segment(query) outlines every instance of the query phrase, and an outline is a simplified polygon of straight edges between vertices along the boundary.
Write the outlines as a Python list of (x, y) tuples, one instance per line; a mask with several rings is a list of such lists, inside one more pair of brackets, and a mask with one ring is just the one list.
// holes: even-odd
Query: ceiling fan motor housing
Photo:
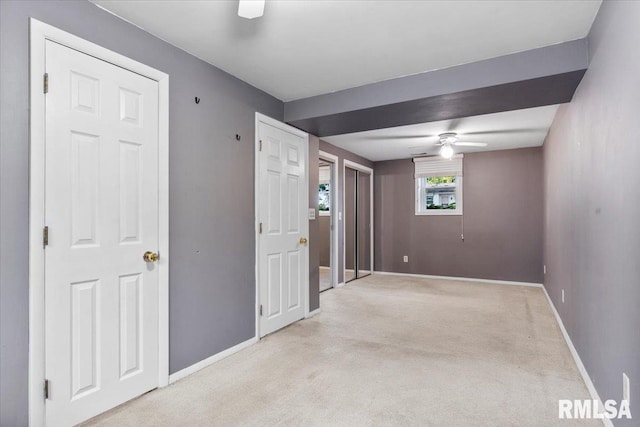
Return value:
[(457, 140), (457, 134), (453, 132), (447, 132), (449, 133), (444, 133), (439, 135), (439, 139), (441, 143), (455, 143)]

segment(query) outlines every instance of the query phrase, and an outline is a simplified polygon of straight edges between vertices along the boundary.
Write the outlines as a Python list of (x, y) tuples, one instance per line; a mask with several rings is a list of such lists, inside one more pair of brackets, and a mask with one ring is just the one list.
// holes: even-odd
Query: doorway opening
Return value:
[(337, 255), (337, 220), (336, 216), (338, 203), (337, 202), (337, 157), (333, 155), (320, 151), (319, 168), (318, 207), (319, 213), (318, 217), (319, 225), (319, 291), (323, 292), (332, 288), (337, 287), (338, 281), (337, 272), (338, 268)]

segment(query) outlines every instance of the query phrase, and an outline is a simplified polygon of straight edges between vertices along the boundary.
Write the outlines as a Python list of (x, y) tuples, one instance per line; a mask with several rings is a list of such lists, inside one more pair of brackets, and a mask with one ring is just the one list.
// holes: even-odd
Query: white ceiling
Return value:
[(585, 37), (591, 26), (601, 2), (580, 0), (479, 1), (335, 0), (267, 0), (263, 18), (247, 20), (237, 16), (237, 0), (158, 1), (148, 0), (113, 1), (109, 0), (92, 0), (93, 2), (155, 35), (228, 72), (284, 101), (288, 101), (402, 76), (471, 62)]
[(547, 106), (441, 121), (326, 137), (323, 140), (373, 161), (380, 161), (415, 157), (416, 155), (437, 154), (440, 147), (434, 145), (438, 140), (438, 135), (445, 132), (457, 132), (460, 141), (479, 142), (489, 143), (487, 147), (454, 147), (454, 152), (463, 153), (533, 147), (542, 145), (554, 118), (558, 105)]

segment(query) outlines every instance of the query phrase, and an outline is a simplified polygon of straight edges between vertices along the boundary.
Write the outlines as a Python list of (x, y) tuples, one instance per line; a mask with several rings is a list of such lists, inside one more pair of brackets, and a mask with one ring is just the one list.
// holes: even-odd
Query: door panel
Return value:
[(258, 133), (263, 149), (258, 152), (259, 181), (258, 188), (258, 214), (262, 229), (258, 242), (258, 274), (260, 299), (259, 304), (263, 307), (259, 323), (260, 337), (270, 333), (304, 317), (304, 300), (305, 290), (308, 286), (306, 250), (306, 244), (299, 242), (308, 230), (306, 213), (308, 188), (306, 164), (306, 139), (286, 130), (286, 125), (278, 127), (259, 121)]
[(269, 318), (276, 317), (282, 313), (281, 309), (282, 295), (282, 272), (283, 268), (282, 257), (281, 253), (276, 253), (267, 255), (268, 271), (268, 281), (267, 285), (268, 293), (268, 301), (267, 305), (268, 309), (267, 313)]
[(371, 217), (370, 206), (370, 184), (371, 176), (364, 172), (358, 170), (357, 181), (357, 224), (358, 242), (357, 246), (358, 272), (358, 279), (371, 274), (371, 259), (370, 255), (371, 245), (370, 223)]
[(98, 136), (78, 133), (71, 131), (71, 222), (72, 244), (75, 248), (85, 245), (98, 245), (97, 235), (99, 183), (100, 147), (100, 140)]
[(346, 167), (344, 173), (344, 196), (345, 204), (344, 211), (345, 243), (344, 247), (345, 253), (345, 283), (355, 279), (356, 277), (356, 252), (357, 236), (356, 219), (357, 197), (356, 193), (357, 171), (353, 169)]
[(290, 310), (295, 309), (301, 306), (300, 294), (302, 283), (301, 268), (303, 260), (299, 251), (290, 251), (288, 254), (288, 263), (287, 261), (288, 269), (288, 309)]
[(98, 380), (99, 356), (98, 347), (100, 340), (100, 333), (98, 309), (102, 302), (99, 296), (99, 280), (71, 283), (71, 370), (72, 400), (78, 398), (82, 395), (95, 390), (99, 387)]
[(46, 67), (50, 83), (46, 101), (46, 149), (45, 217), (49, 230), (49, 243), (45, 251), (45, 325), (46, 377), (50, 382), (50, 395), (46, 403), (46, 422), (48, 426), (74, 425), (156, 387), (158, 383), (158, 273), (156, 264), (146, 264), (141, 257), (146, 250), (158, 250), (158, 84), (154, 81), (53, 42), (46, 41)]
[(141, 297), (144, 292), (142, 288), (142, 277), (139, 273), (120, 277), (120, 348), (120, 377), (121, 379), (139, 372), (141, 368), (141, 355), (143, 344), (143, 331), (141, 315), (143, 312), (142, 301)]
[(301, 233), (300, 224), (301, 218), (300, 195), (299, 196), (301, 184), (299, 177), (294, 175), (287, 175), (287, 192), (288, 204), (287, 209), (288, 223), (288, 227), (287, 229), (288, 233)]
[(120, 243), (131, 243), (140, 242), (142, 237), (140, 233), (141, 229), (141, 216), (142, 188), (141, 184), (142, 168), (142, 146), (136, 143), (123, 141), (119, 141), (120, 155), (120, 175), (119, 179), (120, 207)]

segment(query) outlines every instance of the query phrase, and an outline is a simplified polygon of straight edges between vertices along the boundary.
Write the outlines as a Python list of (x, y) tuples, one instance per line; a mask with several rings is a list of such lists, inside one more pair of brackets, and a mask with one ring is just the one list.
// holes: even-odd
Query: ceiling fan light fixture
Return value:
[(451, 159), (454, 153), (454, 151), (452, 147), (449, 143), (444, 143), (441, 148), (439, 152), (440, 156), (446, 159)]
[(250, 19), (258, 18), (263, 16), (265, 4), (265, 0), (239, 0), (238, 9), (238, 15), (243, 18)]

